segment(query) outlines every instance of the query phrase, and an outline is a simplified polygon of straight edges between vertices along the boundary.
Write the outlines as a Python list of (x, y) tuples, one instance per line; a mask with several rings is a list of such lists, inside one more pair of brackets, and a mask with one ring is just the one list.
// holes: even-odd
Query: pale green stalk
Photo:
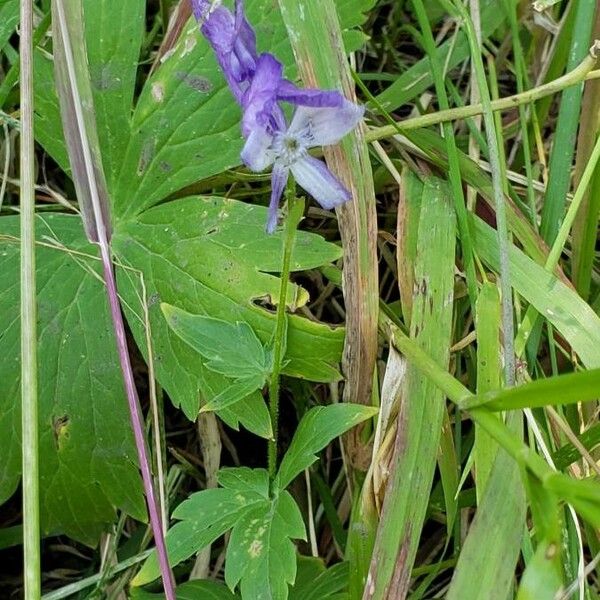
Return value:
[(24, 575), (24, 596), (26, 600), (38, 600), (41, 594), (40, 544), (39, 499), (39, 450), (37, 357), (35, 250), (35, 192), (33, 102), (33, 0), (21, 0), (20, 54), (22, 63), (20, 89), (21, 130), (20, 165), (21, 189), (21, 358), (22, 404), (22, 463)]
[[(529, 104), (543, 98), (551, 96), (567, 88), (580, 83), (585, 80), (600, 79), (600, 70), (592, 70), (598, 60), (592, 51), (576, 68), (561, 77), (532, 89), (490, 102), (492, 111), (507, 111), (523, 105)], [(406, 119), (397, 123), (370, 129), (366, 135), (366, 140), (370, 142), (393, 136), (404, 131), (418, 129), (451, 121), (464, 119), (484, 114), (484, 104), (478, 104), (438, 111), (417, 117)]]

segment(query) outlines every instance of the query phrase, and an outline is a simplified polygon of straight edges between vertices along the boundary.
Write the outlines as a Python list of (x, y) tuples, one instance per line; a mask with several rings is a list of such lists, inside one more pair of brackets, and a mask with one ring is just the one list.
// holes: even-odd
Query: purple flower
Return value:
[(202, 32), (212, 47), (229, 86), (237, 101), (241, 103), (242, 96), (255, 72), (257, 57), (255, 33), (245, 16), (242, 0), (235, 0), (235, 14), (217, 3), (212, 3), (208, 0), (191, 0), (192, 8), (195, 16), (201, 27)]
[[(336, 144), (357, 125), (364, 113), (364, 108), (347, 100), (337, 91), (300, 89), (282, 78), (282, 65), (271, 54), (263, 54), (257, 60), (255, 74), (242, 100), (244, 111), (242, 131), (247, 140), (241, 155), (244, 163), (253, 171), (259, 172), (272, 165), (272, 188), (267, 229), (269, 233), (273, 232), (277, 224), (277, 214), (279, 202), (291, 171), (297, 183), (317, 200), (323, 208), (330, 209), (350, 199), (350, 193), (330, 172), (324, 162), (309, 155), (309, 148)], [(285, 100), (298, 106), (288, 127), (276, 100)]]
[[(311, 148), (335, 144), (358, 124), (364, 113), (364, 108), (345, 99), (339, 92), (299, 88), (283, 78), (283, 67), (275, 57), (268, 53), (257, 55), (255, 34), (245, 16), (242, 0), (235, 1), (235, 15), (227, 9), (208, 0), (191, 0), (194, 13), (201, 26), (201, 30), (213, 48), (220, 66), (236, 99), (243, 109), (242, 132), (247, 141), (241, 155), (244, 163), (255, 172), (262, 171), (272, 165), (272, 188), (267, 229), (270, 234), (276, 227), (279, 202), (291, 171), (297, 183), (315, 198), (323, 208), (330, 209), (350, 199), (350, 193), (331, 173), (323, 162), (310, 156), (308, 152)], [(288, 127), (280, 102), (285, 101), (298, 107)]]

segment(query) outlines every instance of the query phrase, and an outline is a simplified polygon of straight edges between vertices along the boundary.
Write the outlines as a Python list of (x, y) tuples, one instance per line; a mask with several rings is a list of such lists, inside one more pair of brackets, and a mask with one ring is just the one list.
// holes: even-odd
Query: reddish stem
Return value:
[(117, 293), (115, 275), (108, 249), (104, 244), (100, 244), (104, 276), (117, 343), (119, 358), (127, 396), (131, 420), (143, 482), (150, 522), (156, 546), (166, 600), (176, 600), (174, 577), (169, 566), (162, 524), (152, 478), (138, 396), (134, 381), (132, 369), (128, 350), (122, 313)]

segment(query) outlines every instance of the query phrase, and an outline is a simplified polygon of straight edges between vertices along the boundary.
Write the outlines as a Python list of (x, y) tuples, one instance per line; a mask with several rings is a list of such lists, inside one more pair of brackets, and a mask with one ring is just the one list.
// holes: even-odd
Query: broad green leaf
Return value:
[[(43, 534), (64, 533), (93, 546), (104, 528), (114, 520), (117, 507), (140, 519), (145, 519), (145, 507), (138, 474), (135, 449), (104, 288), (98, 276), (100, 270), (95, 247), (87, 243), (79, 217), (48, 213), (37, 218), (37, 256), (40, 405), (41, 502)], [(0, 295), (0, 418), (0, 500), (6, 500), (16, 489), (20, 476), (20, 386), (18, 306), (20, 265), (17, 239), (19, 228), (17, 217), (1, 217), (0, 222), (0, 268), (3, 275), (3, 286)]]
[(252, 329), (247, 323), (239, 321), (233, 323), (201, 315), (194, 315), (163, 302), (161, 309), (169, 325), (174, 332), (206, 359), (205, 364), (210, 370), (232, 378), (246, 378), (258, 375), (267, 375), (269, 367), (267, 356), (263, 346)]
[[(240, 164), (240, 152), (243, 143), (240, 128), (241, 113), (225, 83), (212, 51), (193, 18), (189, 20), (175, 47), (145, 83), (131, 115), (132, 100), (145, 13), (145, 1), (139, 0), (124, 3), (119, 0), (84, 0), (86, 40), (103, 161), (116, 217), (138, 214), (180, 189)], [(36, 136), (64, 170), (68, 170), (60, 121), (55, 118), (58, 111), (50, 60), (39, 53), (36, 59)], [(259, 50), (274, 52), (287, 68), (287, 75), (293, 77), (295, 69), (290, 46), (279, 10), (273, 10), (272, 0), (246, 0), (245, 5), (249, 21), (256, 30)], [(351, 29), (361, 23), (373, 0), (339, 0), (341, 23), (349, 35), (349, 51), (357, 49), (364, 36)]]
[[(240, 152), (243, 144), (240, 128), (241, 112), (226, 84), (211, 48), (200, 32), (197, 22), (192, 18), (185, 27), (176, 45), (152, 76), (145, 83), (133, 115), (131, 132), (116, 193), (115, 208), (117, 214), (126, 216), (138, 214), (179, 189), (240, 164)], [(274, 9), (271, 0), (248, 0), (245, 5), (249, 21), (255, 27), (260, 51), (273, 51), (286, 66), (292, 64), (291, 53), (279, 11)]]
[[(267, 273), (277, 272), (281, 265), (282, 238), (281, 234), (264, 234), (265, 208), (216, 197), (196, 197), (174, 201), (150, 210), (135, 220), (118, 224), (113, 237), (113, 246), (123, 264), (143, 273), (146, 286), (157, 376), (176, 406), (181, 406), (188, 417), (194, 420), (203, 402), (218, 395), (230, 380), (204, 367), (202, 357), (176, 335), (169, 327), (160, 309), (161, 302), (173, 304), (193, 314), (203, 314), (232, 323), (247, 322), (264, 345), (271, 340), (275, 325), (275, 314), (257, 305), (260, 300), (278, 298), (279, 278)], [(340, 377), (337, 367), (341, 354), (344, 331), (290, 314), (285, 374), (317, 381), (334, 381)], [(313, 268), (339, 258), (341, 249), (312, 234), (299, 231), (292, 258), (294, 271)], [(120, 289), (129, 306), (128, 320), (141, 348), (145, 347), (145, 336), (137, 290), (140, 277), (134, 271), (122, 269), (119, 275)], [(300, 288), (291, 286), (287, 296), (298, 306), (306, 302), (307, 294)]]
[[(181, 520), (167, 532), (166, 541), (170, 564), (173, 567), (205, 547), (233, 527), (235, 523), (249, 511), (268, 502), (268, 476), (264, 470), (236, 469), (224, 469), (220, 474), (222, 483), (230, 484), (234, 487), (224, 487), (206, 490), (193, 494), (176, 508), (172, 518)], [(153, 552), (132, 581), (132, 586), (142, 586), (160, 577), (160, 572), (156, 552)]]
[(349, 574), (349, 565), (345, 562), (326, 568), (322, 560), (314, 557), (299, 556), (297, 563), (297, 572), (295, 584), (290, 590), (289, 600), (345, 600), (349, 598), (347, 593)]
[(89, 69), (92, 86), (97, 126), (107, 182), (110, 191), (114, 192), (118, 175), (122, 167), (129, 135), (139, 55), (145, 28), (146, 0), (141, 0), (84, 0), (83, 4)]
[[(239, 596), (233, 593), (223, 584), (215, 581), (207, 580), (194, 580), (182, 584), (177, 587), (177, 600), (239, 600)], [(164, 593), (159, 594), (148, 592), (142, 589), (136, 588), (132, 588), (129, 596), (130, 600), (164, 600)]]
[(20, 16), (19, 11), (19, 0), (0, 0), (0, 52), (13, 33), (19, 21)]
[[(600, 368), (600, 318), (591, 308), (575, 291), (528, 257), (515, 246), (511, 246), (509, 255), (512, 286), (520, 295), (533, 305), (540, 314), (547, 318), (566, 340), (588, 368)], [(496, 232), (479, 218), (472, 217), (472, 231), (479, 256), (494, 269), (499, 269), (499, 256)]]
[(289, 447), (281, 463), (278, 473), (279, 489), (285, 489), (297, 475), (317, 460), (316, 454), (326, 446), (334, 439), (349, 430), (356, 425), (373, 416), (377, 413), (377, 409), (373, 407), (343, 403), (321, 406), (310, 409), (303, 417), (300, 422)]
[[(119, 0), (83, 0), (86, 46), (93, 93), (96, 120), (104, 168), (110, 193), (114, 193), (117, 175), (122, 167), (125, 148), (129, 140), (131, 114), (139, 53), (145, 21), (145, 0), (134, 0), (126, 2)], [(35, 56), (34, 88), (36, 112), (35, 136), (66, 173), (70, 173), (59, 112), (51, 58), (38, 49)]]
[(305, 528), (300, 511), (295, 501), (287, 491), (283, 491), (274, 500), (266, 500), (247, 511), (235, 524), (228, 545), (225, 568), (225, 581), (232, 591), (241, 582), (242, 598), (250, 598), (258, 600), (286, 600), (288, 596), (288, 585), (294, 582), (296, 575), (296, 550), (292, 538), (305, 539)]

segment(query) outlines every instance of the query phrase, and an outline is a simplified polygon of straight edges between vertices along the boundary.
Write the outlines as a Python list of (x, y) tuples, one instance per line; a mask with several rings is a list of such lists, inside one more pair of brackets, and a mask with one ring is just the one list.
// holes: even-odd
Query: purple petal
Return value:
[(351, 194), (331, 173), (324, 162), (308, 155), (296, 161), (290, 166), (295, 179), (298, 184), (315, 198), (320, 205), (326, 209), (331, 209), (351, 199)]
[(306, 89), (300, 88), (287, 80), (281, 80), (278, 92), (278, 99), (295, 105), (317, 107), (341, 107), (347, 101), (339, 91), (334, 91), (315, 89)]
[(237, 0), (235, 17), (227, 8), (220, 6), (213, 7), (211, 3), (206, 0), (192, 0), (192, 6), (194, 14), (201, 26), (201, 31), (212, 47), (229, 86), (237, 101), (241, 103), (243, 94), (248, 86), (248, 82), (253, 75), (256, 65), (257, 56), (255, 35), (244, 14), (242, 0)]
[(197, 21), (198, 21), (201, 25), (206, 18), (210, 10), (211, 6), (211, 2), (208, 0), (191, 0), (191, 4), (193, 13)]
[(234, 53), (240, 65), (240, 76), (244, 79), (249, 79), (253, 75), (256, 68), (257, 56), (255, 33), (248, 21), (244, 12), (244, 8), (242, 0), (236, 0), (235, 7), (235, 27), (237, 34), (234, 47)]
[(295, 113), (288, 131), (290, 135), (298, 136), (307, 147), (325, 146), (337, 143), (360, 122), (364, 113), (364, 107), (344, 99), (342, 107), (328, 107), (320, 108), (300, 106)]
[(266, 228), (267, 233), (272, 234), (277, 226), (278, 218), (278, 213), (279, 203), (288, 179), (289, 173), (289, 169), (279, 163), (275, 163), (272, 173), (271, 184), (272, 184), (271, 197), (268, 212), (268, 218)]
[(273, 55), (267, 53), (260, 56), (256, 64), (256, 70), (249, 87), (245, 93), (241, 103), (244, 110), (242, 125), (243, 136), (248, 136), (253, 129), (260, 128), (267, 130), (271, 127), (274, 113), (280, 110), (277, 104), (277, 91), (284, 67)]
[(269, 151), (273, 138), (264, 128), (255, 128), (250, 133), (247, 138), (243, 149), (241, 153), (241, 158), (244, 163), (251, 171), (260, 172), (264, 170), (273, 163), (273, 154)]

